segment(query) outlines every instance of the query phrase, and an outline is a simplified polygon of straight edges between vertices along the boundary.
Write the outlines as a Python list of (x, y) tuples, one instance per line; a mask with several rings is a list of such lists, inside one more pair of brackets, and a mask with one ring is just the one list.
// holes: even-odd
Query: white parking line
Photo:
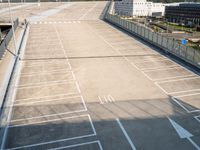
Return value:
[(200, 115), (196, 116), (194, 117), (200, 124)]
[(116, 119), (117, 122), (122, 131), (130, 145), (132, 149), (132, 150), (136, 150), (136, 148), (129, 136), (121, 123), (119, 119)]
[[(37, 76), (46, 75), (51, 75), (64, 74), (72, 73), (72, 71), (68, 70), (64, 70), (66, 71), (56, 72), (49, 72), (51, 73), (47, 72), (42, 72), (36, 75), (37, 74), (34, 74), (23, 75), (19, 76), (23, 78), (24, 77), (32, 77), (33, 75), (33, 77)], [(74, 79), (74, 78), (73, 77), (73, 79)]]
[(191, 96), (200, 95), (200, 93), (191, 93), (193, 94), (188, 94), (177, 96), (176, 97), (178, 98)]
[[(58, 121), (66, 119), (71, 119), (75, 118), (88, 117), (89, 121), (91, 121), (90, 118), (91, 117), (87, 114), (85, 115), (80, 115), (68, 117), (63, 118), (59, 118), (48, 120), (40, 121), (31, 123), (21, 124), (13, 125), (9, 125), (9, 128), (20, 127), (24, 126), (33, 125), (45, 123), (50, 122)], [(11, 121), (13, 122), (11, 123), (19, 121), (23, 121), (23, 119), (20, 119), (18, 120)], [(36, 119), (34, 117), (32, 118), (26, 120)], [(66, 113), (61, 113), (56, 115), (59, 116), (60, 114), (64, 114)], [(48, 117), (52, 115), (47, 115), (44, 117)], [(96, 134), (95, 130), (94, 133)], [(94, 129), (93, 126), (92, 129)], [(53, 116), (55, 116), (54, 114)], [(40, 116), (39, 118), (41, 118)]]
[(153, 70), (148, 70), (144, 71), (145, 73), (148, 72), (156, 72), (166, 70), (170, 70), (177, 69), (181, 69), (181, 67), (179, 66), (175, 67), (169, 68), (161, 68)]
[(59, 101), (63, 100), (63, 102), (67, 99), (73, 98), (71, 99), (80, 97), (82, 100), (81, 96), (74, 96), (72, 97), (62, 98), (58, 98), (43, 100), (30, 101), (26, 102), (27, 101), (23, 102), (23, 100), (21, 104), (21, 101), (16, 101), (20, 103), (14, 104), (13, 108), (14, 107), (17, 106), (25, 105), (28, 105), (38, 103), (49, 102), (53, 101), (57, 102), (55, 101)]
[(56, 72), (68, 71), (72, 71), (69, 69), (70, 70), (62, 69), (57, 69), (59, 70), (45, 71), (41, 71), (41, 70), (31, 73), (21, 73), (21, 75), (37, 75), (38, 73), (43, 74), (41, 73), (45, 74), (44, 73), (48, 74)]
[(74, 82), (75, 80), (74, 79), (70, 79), (70, 81), (68, 78), (67, 80), (63, 80), (51, 81), (40, 82), (36, 83), (24, 84), (18, 84), (17, 88), (19, 89), (20, 88), (24, 88), (29, 87), (27, 88), (31, 87), (29, 88), (33, 87), (37, 87), (41, 85), (48, 85), (57, 84), (61, 84), (63, 82)]
[(73, 140), (80, 139), (88, 137), (96, 136), (96, 134), (92, 133), (94, 134), (89, 134), (81, 136), (74, 137), (70, 138), (57, 140), (53, 141), (46, 142), (34, 144), (23, 146), (13, 148), (5, 149), (8, 150), (12, 150), (21, 149), (30, 148), (43, 145), (51, 144), (61, 142)]
[(60, 147), (56, 148), (48, 149), (49, 150), (60, 150), (70, 148), (81, 146), (85, 145), (89, 145), (97, 143), (99, 147), (100, 150), (103, 150), (102, 146), (99, 140), (96, 141), (88, 142), (76, 144), (67, 146)]
[[(41, 24), (39, 25), (44, 24), (66, 24), (77, 23), (81, 23), (81, 21), (77, 21), (73, 20), (75, 21), (41, 21), (30, 23), (33, 24)], [(39, 29), (40, 31), (40, 28)]]
[(166, 66), (163, 66), (150, 68), (139, 68), (138, 66), (136, 67), (140, 69), (138, 70), (145, 71), (149, 70), (162, 69), (163, 67), (167, 68), (170, 68), (177, 67), (177, 65), (170, 65)]
[[(34, 64), (28, 65), (24, 64), (24, 69), (26, 67), (30, 68), (28, 67), (42, 66), (54, 64), (62, 63), (66, 65), (67, 65), (69, 64), (65, 61), (61, 62), (49, 61), (51, 62), (45, 61), (37, 61), (37, 63), (32, 63)], [(39, 65), (39, 63), (40, 63), (40, 64)]]
[(172, 97), (173, 102), (174, 101), (188, 113), (200, 112), (200, 110), (199, 109), (193, 110), (192, 111), (188, 109), (182, 104), (174, 97)]
[[(78, 113), (87, 111), (87, 109), (84, 109), (82, 110), (73, 111), (69, 112), (59, 113), (50, 115), (46, 115), (34, 117), (23, 119), (21, 119), (11, 120), (11, 123), (21, 122), (29, 120), (41, 119), (42, 118), (51, 117), (65, 115), (74, 113)], [(47, 122), (51, 122), (53, 120), (47, 120), (43, 121), (40, 121), (32, 123), (21, 124), (13, 125), (9, 125), (9, 127), (15, 127), (26, 126), (34, 124), (38, 124)], [(60, 118), (57, 120), (61, 120), (66, 118)]]
[(48, 98), (60, 96), (68, 96), (81, 94), (77, 92), (75, 93), (61, 94), (54, 95), (50, 96), (36, 97), (32, 98), (18, 99), (14, 100), (17, 101), (28, 101), (36, 99)]
[(133, 62), (136, 64), (141, 64), (145, 63), (158, 62), (169, 61), (174, 63), (174, 62), (167, 58), (164, 58), (166, 59), (155, 61), (150, 61), (138, 62)]
[(183, 80), (187, 80), (196, 79), (200, 79), (200, 77), (193, 77), (189, 78), (179, 79), (166, 81), (162, 81), (156, 82), (160, 84), (161, 83), (166, 83), (179, 81)]
[(155, 85), (159, 87), (162, 91), (168, 95), (177, 94), (191, 92), (200, 91), (200, 89), (197, 89), (185, 90), (174, 92), (168, 92), (160, 85), (158, 84), (163, 83), (167, 83), (179, 81), (185, 80), (196, 79), (200, 79), (200, 77), (192, 77), (190, 78), (186, 78), (173, 80), (163, 81), (159, 81), (155, 82)]
[(141, 63), (145, 63), (152, 62), (165, 61), (169, 59), (167, 58), (161, 58), (164, 60), (149, 60), (139, 61), (137, 62), (132, 61), (130, 62), (138, 64)]
[(167, 80), (174, 79), (185, 78), (189, 77), (193, 77), (196, 75), (185, 75), (181, 76), (183, 75), (171, 77), (159, 78), (153, 79), (147, 74), (145, 72), (143, 73), (147, 75), (145, 76), (148, 76), (149, 79), (153, 81)]
[[(76, 84), (74, 85), (78, 84), (76, 82), (74, 83), (75, 80), (69, 80), (71, 81), (67, 80), (62, 80), (64, 81), (50, 82), (46, 82), (48, 83), (43, 85), (43, 86), (47, 87), (45, 86), (56, 85), (61, 85), (66, 83), (67, 84)], [(36, 85), (24, 86), (26, 87), (18, 86), (17, 85), (17, 89), (26, 89), (30, 88), (41, 87), (41, 84), (34, 84)], [(80, 90), (78, 89), (77, 89), (78, 91)]]

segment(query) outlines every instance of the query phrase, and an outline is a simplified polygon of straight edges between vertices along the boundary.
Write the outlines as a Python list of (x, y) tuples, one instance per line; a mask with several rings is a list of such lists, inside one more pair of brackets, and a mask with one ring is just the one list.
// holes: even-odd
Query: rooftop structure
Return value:
[(188, 25), (200, 25), (200, 3), (181, 3), (175, 6), (166, 6), (165, 12), (165, 16), (168, 21), (171, 22), (183, 24)]
[(152, 16), (154, 12), (155, 13), (160, 13), (161, 16), (164, 16), (165, 6), (163, 3), (158, 3), (148, 2), (145, 0), (139, 1), (141, 0), (123, 0), (121, 1), (116, 1), (115, 4), (115, 12), (120, 15), (127, 16)]

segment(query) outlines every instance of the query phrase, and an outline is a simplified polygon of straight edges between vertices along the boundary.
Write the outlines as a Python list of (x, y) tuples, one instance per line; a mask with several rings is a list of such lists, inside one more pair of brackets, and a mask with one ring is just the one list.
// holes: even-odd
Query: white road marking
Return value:
[(182, 78), (193, 77), (196, 75), (181, 75), (177, 76), (179, 75), (171, 77), (159, 78), (153, 79), (147, 74), (144, 72), (144, 74), (146, 74), (146, 77), (147, 75), (150, 80), (151, 78), (151, 81), (157, 81), (164, 80), (177, 79)]
[(78, 82), (77, 81), (75, 82), (78, 92), (81, 93), (81, 92)]
[(129, 136), (123, 126), (118, 118), (116, 120), (123, 133), (128, 141), (132, 149), (132, 150), (136, 150), (136, 148)]
[(57, 84), (56, 83), (60, 84), (62, 82), (71, 82), (69, 83), (76, 81), (73, 79), (69, 79), (71, 80), (67, 79), (67, 80), (63, 80), (49, 81), (45, 82), (47, 81), (43, 82), (34, 83), (26, 84), (20, 84), (16, 87), (21, 88), (25, 87), (24, 88), (28, 87), (32, 87), (33, 85), (33, 87), (43, 85), (55, 84), (53, 83)]
[(98, 96), (98, 98), (100, 102), (100, 104), (105, 104), (111, 102), (109, 103), (115, 102), (115, 99), (110, 95), (104, 95), (102, 96)]
[(14, 106), (12, 107), (24, 105), (28, 105), (37, 103), (41, 103), (45, 102), (56, 101), (54, 102), (63, 100), (63, 103), (66, 99), (66, 101), (71, 98), (74, 99), (72, 98), (76, 98), (80, 97), (81, 98), (80, 100), (81, 102), (82, 100), (81, 101), (82, 98), (81, 97), (82, 96), (72, 96), (74, 97), (69, 97), (65, 98), (67, 97), (63, 98), (58, 98), (43, 100), (30, 101), (26, 102), (27, 101), (23, 102), (23, 100), (21, 104), (21, 101), (16, 101), (20, 103), (14, 104)]
[(107, 97), (105, 96), (103, 96), (105, 102), (108, 103)]
[[(50, 75), (63, 74), (68, 74), (73, 72), (69, 70), (70, 71), (66, 70), (65, 70), (60, 72), (59, 71), (53, 72), (42, 72), (38, 74), (29, 74), (25, 75), (27, 74), (23, 75), (23, 74), (20, 76), (21, 78), (26, 77), (32, 77), (33, 75), (33, 77), (37, 76), (46, 75)], [(73, 74), (72, 75), (73, 77)]]
[(48, 96), (38, 97), (30, 98), (20, 99), (16, 99), (16, 101), (28, 101), (36, 99), (48, 98), (60, 96), (68, 96), (81, 94), (77, 92), (75, 93), (61, 94), (54, 95)]
[[(65, 115), (70, 114), (84, 112), (88, 110), (84, 109), (81, 109), (83, 110), (79, 110), (67, 112), (54, 114), (49, 115), (45, 115), (34, 117), (32, 117), (24, 119), (20, 119), (12, 120), (11, 123), (20, 122), (26, 121), (29, 120), (41, 119), (42, 118), (51, 117)], [(9, 127), (15, 127), (26, 126), (34, 124), (39, 124), (41, 123), (50, 122), (51, 120), (50, 121), (48, 120), (44, 121), (40, 121), (32, 123), (21, 124), (13, 125), (9, 125)], [(66, 118), (59, 118), (61, 120)]]
[(40, 143), (28, 145), (19, 147), (11, 148), (5, 150), (11, 150), (24, 149), (33, 147), (37, 146), (50, 144), (62, 142), (67, 141), (73, 140), (80, 139), (84, 138), (89, 137), (95, 136), (95, 134), (89, 134), (87, 135), (79, 136), (71, 138), (63, 139), (52, 141)]
[(176, 96), (174, 96), (178, 98), (191, 96), (200, 95), (200, 93), (193, 93), (192, 94), (188, 94)]
[(36, 74), (41, 73), (46, 74), (44, 73), (48, 74), (56, 72), (66, 71), (70, 71), (70, 68), (69, 70), (63, 69), (58, 69), (58, 70), (44, 71), (38, 71), (30, 73), (21, 73), (21, 75), (38, 75)]
[(49, 150), (62, 150), (63, 149), (76, 147), (85, 145), (89, 145), (97, 143), (99, 146), (100, 150), (103, 150), (102, 146), (99, 140), (96, 141), (88, 142), (76, 144), (67, 146), (60, 147), (56, 148), (48, 149)]
[(190, 77), (192, 78), (188, 78), (178, 79), (166, 81), (162, 81), (156, 82), (160, 84), (161, 83), (166, 83), (179, 81), (186, 80), (199, 79), (200, 79), (200, 77)]
[(191, 92), (200, 91), (200, 89), (196, 89), (186, 90), (171, 92), (167, 92), (160, 84), (165, 83), (167, 83), (179, 81), (189, 80), (196, 79), (200, 79), (200, 77), (192, 77), (190, 78), (186, 78), (173, 80), (163, 81), (159, 81), (155, 82), (155, 85), (159, 87), (162, 91), (168, 95), (171, 94), (169, 95), (173, 94), (177, 94)]
[(166, 59), (155, 61), (150, 61), (138, 62), (133, 62), (136, 64), (140, 64), (153, 62), (158, 62), (169, 61), (175, 63), (169, 59), (166, 58)]
[(147, 72), (155, 72), (164, 70), (168, 70), (179, 69), (182, 67), (178, 66), (177, 67), (163, 68), (156, 69), (143, 71), (146, 73)]
[(100, 102), (100, 104), (104, 104), (104, 103), (99, 95), (98, 98)]
[(200, 112), (200, 109), (190, 110), (185, 107), (182, 103), (177, 100), (178, 97), (172, 97), (172, 100), (175, 102), (181, 107), (188, 113)]
[(200, 115), (196, 116), (194, 117), (200, 124)]
[(169, 120), (171, 124), (174, 128), (181, 139), (188, 139), (186, 140), (190, 141), (191, 144), (198, 150), (200, 150), (200, 147), (190, 138), (194, 136), (193, 135), (185, 129), (182, 127), (177, 123), (173, 120), (169, 118), (167, 119)]
[[(45, 120), (31, 123), (18, 124), (14, 125), (10, 125), (9, 128), (19, 127), (31, 125), (42, 124), (42, 123), (53, 122), (62, 120), (66, 119), (64, 120), (68, 119), (79, 118), (84, 117), (88, 117), (88, 121), (89, 119), (90, 121), (89, 116), (88, 114), (84, 115), (80, 115), (68, 117), (62, 118), (58, 118), (49, 120)], [(12, 121), (12, 123), (15, 122), (19, 121), (20, 120), (20, 121), (24, 121), (21, 119), (18, 120), (16, 120)], [(66, 113), (62, 113), (58, 114), (55, 115), (59, 116), (60, 114), (64, 114)], [(53, 115), (47, 115), (44, 117), (48, 117)], [(34, 117), (32, 118), (26, 120), (36, 119)], [(53, 116), (55, 116), (54, 114)], [(39, 118), (41, 118), (40, 116)]]
[(163, 66), (159, 67), (147, 68), (140, 68), (137, 66), (139, 69), (139, 70), (144, 71), (151, 70), (160, 69), (164, 67), (167, 68), (173, 68), (178, 66), (176, 65), (171, 65), (167, 66)]
[(71, 71), (72, 75), (74, 80), (76, 80), (76, 79), (75, 75), (73, 71)]
[(113, 95), (108, 95), (108, 100), (111, 102), (115, 102), (115, 99), (111, 96)]
[[(42, 85), (45, 87), (51, 85), (61, 85), (67, 83), (65, 84), (75, 84), (76, 86), (76, 82), (74, 83), (74, 80), (69, 81), (67, 80), (62, 80), (64, 81), (53, 82), (49, 83), (51, 82), (46, 82), (49, 84)], [(20, 86), (19, 88), (19, 85), (17, 89), (26, 89), (30, 88), (41, 87), (41, 85), (30, 85), (32, 86), (28, 86), (22, 87)], [(78, 90), (79, 90), (79, 89), (78, 88)]]

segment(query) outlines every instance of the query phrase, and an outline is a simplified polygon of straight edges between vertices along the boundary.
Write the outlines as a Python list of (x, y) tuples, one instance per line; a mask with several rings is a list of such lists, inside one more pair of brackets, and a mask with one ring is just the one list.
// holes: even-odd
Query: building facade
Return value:
[(170, 22), (182, 24), (192, 26), (192, 25), (196, 25), (200, 26), (200, 3), (181, 3), (175, 6), (166, 6), (165, 13), (165, 18)]
[(145, 0), (123, 0), (121, 1), (115, 1), (115, 5), (114, 7), (115, 9), (115, 13), (119, 15), (126, 16), (152, 16), (153, 13), (160, 13), (162, 17), (163, 15), (164, 17), (165, 5), (162, 3), (158, 3), (148, 2)]

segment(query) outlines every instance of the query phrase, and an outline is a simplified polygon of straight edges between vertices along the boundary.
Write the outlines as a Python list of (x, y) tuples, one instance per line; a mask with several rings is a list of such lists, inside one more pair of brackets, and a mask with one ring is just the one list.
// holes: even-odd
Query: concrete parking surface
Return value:
[[(200, 77), (189, 68), (160, 53), (151, 47), (113, 26), (100, 19), (107, 2), (72, 2), (62, 4), (70, 6), (64, 8), (57, 4), (52, 3), (42, 4), (43, 9), (37, 9), (45, 15), (41, 16), (37, 14), (37, 18), (33, 16), (29, 18), (30, 24), (30, 29), (24, 55), (19, 64), (21, 70), (19, 74), (14, 74), (18, 81), (14, 84), (15, 90), (13, 94), (14, 103), (12, 107), (12, 114), (7, 134), (5, 134), (5, 149), (35, 149), (98, 150), (200, 150)], [(29, 5), (30, 9), (34, 12), (37, 6)], [(15, 10), (18, 15), (23, 15), (19, 10)], [(53, 10), (59, 7), (60, 11)]]

